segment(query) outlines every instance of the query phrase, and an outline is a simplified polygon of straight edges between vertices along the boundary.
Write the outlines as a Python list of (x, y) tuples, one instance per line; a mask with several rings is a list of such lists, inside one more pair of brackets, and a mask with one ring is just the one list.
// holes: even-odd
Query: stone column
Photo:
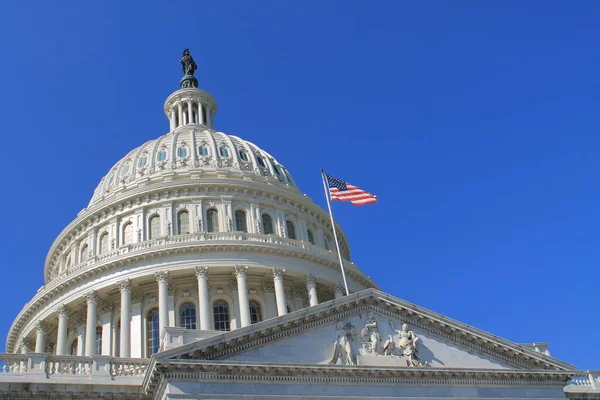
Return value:
[(191, 100), (189, 100), (187, 101), (188, 111), (188, 124), (194, 123), (193, 114), (192, 104)]
[(280, 316), (287, 314), (287, 304), (285, 292), (284, 293), (283, 277), (285, 270), (277, 268), (272, 268), (274, 283), (278, 314)]
[(67, 334), (68, 314), (69, 310), (64, 304), (57, 307), (58, 318), (57, 341), (57, 346), (56, 355), (68, 355), (67, 344)]
[(335, 299), (341, 298), (341, 297), (345, 296), (345, 288), (342, 284), (338, 283), (336, 283), (333, 288), (334, 290), (334, 295)]
[(241, 327), (247, 326), (251, 324), (250, 310), (249, 305), (248, 291), (246, 277), (248, 266), (244, 265), (235, 265), (235, 273), (237, 281), (238, 287), (238, 293), (241, 323)]
[(201, 102), (198, 102), (198, 106), (197, 110), (198, 116), (198, 123), (206, 125), (206, 123), (203, 118), (202, 110), (202, 106), (203, 107)]
[(131, 356), (131, 338), (130, 331), (131, 309), (131, 296), (132, 284), (130, 279), (125, 279), (116, 283), (119, 287), (121, 295), (120, 316), (120, 329), (119, 346), (120, 344), (119, 352), (119, 356), (127, 358)]
[(212, 330), (212, 327), (210, 325), (210, 310), (208, 286), (208, 266), (198, 266), (194, 268), (198, 282), (198, 291), (200, 327), (201, 330)]
[(21, 339), (20, 347), (22, 355), (30, 352), (31, 350), (31, 341), (29, 338), (25, 337), (26, 338)]
[(170, 131), (173, 131), (175, 128), (175, 112), (173, 109), (169, 112), (170, 122)]
[(86, 327), (85, 346), (85, 350), (84, 355), (87, 356), (96, 355), (96, 348), (95, 344), (96, 338), (96, 323), (97, 319), (96, 314), (96, 308), (98, 300), (98, 296), (95, 291), (91, 291), (85, 294), (87, 306)]
[(183, 124), (183, 118), (182, 105), (180, 101), (178, 104), (178, 126), (182, 126)]
[(36, 328), (37, 332), (35, 348), (35, 353), (44, 353), (45, 351), (45, 341), (46, 337), (47, 325), (44, 321), (38, 321)]
[(311, 307), (319, 304), (317, 294), (316, 286), (316, 282), (317, 278), (313, 275), (311, 274), (307, 274), (305, 280), (307, 291), (308, 292), (309, 304)]
[(162, 333), (163, 329), (168, 325), (168, 283), (169, 271), (161, 271), (154, 274), (158, 283), (159, 305), (159, 338)]

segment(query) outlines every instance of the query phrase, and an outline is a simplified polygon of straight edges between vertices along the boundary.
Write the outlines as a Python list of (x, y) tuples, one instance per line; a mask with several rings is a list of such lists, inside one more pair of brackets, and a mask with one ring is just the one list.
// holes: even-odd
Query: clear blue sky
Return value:
[(0, 322), (2, 347), (12, 319), (43, 283), (43, 260), (53, 239), (87, 204), (100, 178), (129, 150), (165, 133), (169, 126), (161, 108), (166, 97), (179, 86), (181, 50), (189, 46), (198, 65), (199, 85), (213, 94), (219, 105), (215, 128), (255, 142), (287, 166), (304, 192), (325, 207), (319, 168), (379, 195), (379, 204), (361, 207), (338, 203), (333, 207), (351, 242), (353, 259), (389, 293), (516, 342), (547, 341), (554, 356), (583, 368), (600, 368), (599, 323), (600, 241), (598, 171), (600, 138), (600, 2), (594, 1), (271, 1), (24, 1), (0, 2), (0, 94), (3, 227), (0, 231), (3, 307)]

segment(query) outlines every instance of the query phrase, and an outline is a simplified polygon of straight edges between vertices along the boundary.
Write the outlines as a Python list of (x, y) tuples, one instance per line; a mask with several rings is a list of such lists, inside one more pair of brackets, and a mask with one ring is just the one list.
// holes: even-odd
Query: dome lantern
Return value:
[(198, 88), (198, 81), (194, 74), (197, 68), (196, 64), (188, 49), (185, 49), (180, 62), (185, 76), (180, 80), (180, 89), (170, 95), (165, 102), (164, 109), (166, 115), (170, 122), (170, 133), (179, 127), (185, 125), (201, 125), (213, 129), (213, 120), (217, 109), (216, 102), (210, 94)]

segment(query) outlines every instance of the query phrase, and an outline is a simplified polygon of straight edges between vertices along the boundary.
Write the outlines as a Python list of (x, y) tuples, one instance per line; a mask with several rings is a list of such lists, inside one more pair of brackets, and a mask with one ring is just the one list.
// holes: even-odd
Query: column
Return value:
[(29, 338), (25, 337), (26, 338), (21, 339), (21, 345), (20, 343), (21, 353), (24, 354), (29, 353), (31, 350), (31, 341)]
[(159, 335), (162, 335), (163, 330), (168, 324), (168, 281), (169, 271), (161, 271), (154, 274), (158, 283), (159, 305)]
[(183, 118), (182, 105), (180, 101), (178, 104), (178, 126), (184, 125), (183, 124)]
[(174, 130), (175, 128), (175, 112), (172, 108), (170, 112), (169, 111), (170, 127), (170, 132)]
[(66, 305), (61, 305), (57, 308), (58, 318), (57, 341), (57, 346), (56, 355), (68, 355), (67, 344), (67, 335), (68, 313), (69, 311)]
[(278, 315), (281, 316), (287, 314), (287, 304), (285, 292), (284, 293), (283, 277), (285, 270), (278, 268), (272, 268), (273, 275), (276, 301), (277, 305)]
[(235, 265), (235, 273), (238, 285), (238, 291), (240, 312), (241, 326), (243, 327), (247, 326), (251, 324), (250, 310), (249, 305), (248, 291), (246, 277), (248, 266), (244, 265)]
[(87, 356), (96, 355), (96, 319), (97, 321), (96, 313), (96, 309), (98, 298), (98, 294), (94, 291), (90, 291), (83, 296), (86, 298), (87, 308), (86, 325), (85, 346), (85, 350), (84, 355)]
[(201, 102), (198, 102), (198, 106), (197, 110), (198, 116), (198, 123), (206, 125), (206, 120), (205, 122), (203, 116), (202, 111), (202, 107), (203, 107)]
[(47, 324), (43, 321), (39, 321), (36, 326), (37, 333), (36, 340), (35, 349), (35, 353), (44, 353), (46, 344), (45, 343), (47, 327)]
[(127, 358), (131, 356), (131, 338), (130, 334), (131, 304), (131, 294), (132, 284), (130, 279), (125, 279), (116, 283), (119, 287), (121, 295), (120, 318), (119, 356)]
[(198, 266), (194, 268), (198, 282), (199, 315), (200, 321), (200, 330), (212, 330), (213, 327), (210, 326), (210, 309), (208, 287), (208, 266)]
[(317, 278), (313, 275), (311, 274), (307, 274), (305, 278), (306, 287), (308, 292), (309, 304), (311, 307), (319, 304), (317, 294), (316, 286), (316, 282)]
[(334, 298), (337, 299), (343, 297), (345, 294), (345, 288), (342, 284), (338, 283), (337, 282), (334, 286)]
[(193, 123), (194, 123), (193, 114), (192, 102), (189, 99), (187, 103), (188, 107), (188, 124)]

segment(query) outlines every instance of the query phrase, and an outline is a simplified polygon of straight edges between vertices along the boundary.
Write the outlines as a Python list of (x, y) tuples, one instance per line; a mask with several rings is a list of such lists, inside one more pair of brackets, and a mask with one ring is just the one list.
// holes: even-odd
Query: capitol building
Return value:
[[(164, 103), (166, 133), (130, 151), (105, 174), (92, 195), (89, 204), (55, 239), (44, 262), (44, 284), (15, 318), (7, 337), (6, 352), (0, 355), (0, 399), (321, 399), (561, 399), (600, 399), (600, 372), (578, 370), (575, 366), (552, 357), (546, 343), (517, 344), (387, 294), (351, 259), (351, 246), (340, 225), (333, 226), (329, 214), (300, 191), (290, 171), (273, 156), (252, 142), (216, 130), (217, 101), (198, 85), (194, 60), (186, 49), (181, 60), (183, 75), (179, 88)], [(343, 260), (348, 292), (341, 272), (339, 259)]]

